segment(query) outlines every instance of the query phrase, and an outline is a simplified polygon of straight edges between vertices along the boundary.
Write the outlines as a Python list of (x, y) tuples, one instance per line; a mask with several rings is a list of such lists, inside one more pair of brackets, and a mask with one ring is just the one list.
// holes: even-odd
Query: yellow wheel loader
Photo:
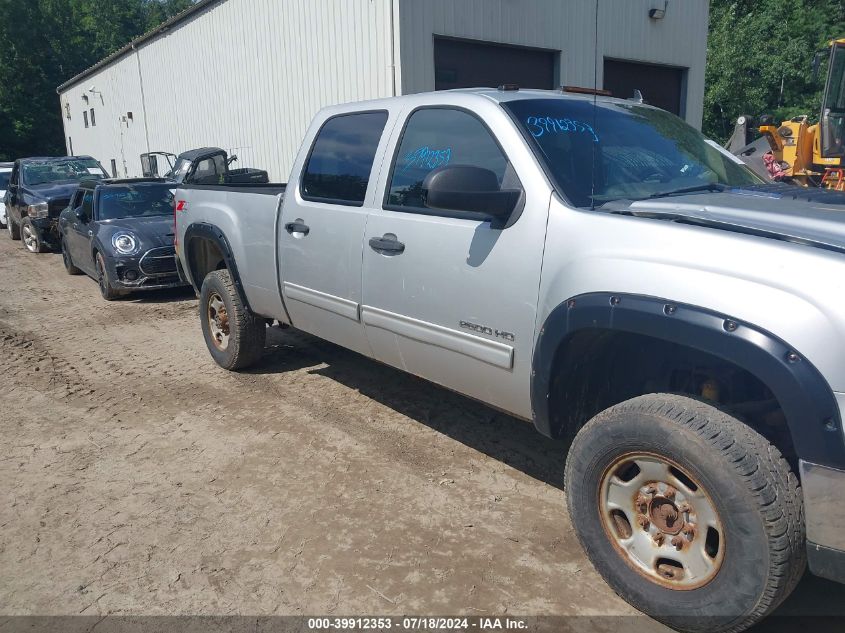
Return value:
[[(789, 182), (807, 187), (823, 187), (845, 192), (845, 38), (830, 42), (828, 74), (818, 123), (811, 123), (807, 115), (797, 116), (778, 125), (763, 120), (757, 130), (763, 137), (748, 145), (748, 135), (754, 130), (749, 124), (750, 117), (744, 116), (738, 119), (734, 133), (726, 146), (757, 172), (771, 179)], [(817, 54), (813, 67), (817, 68), (820, 58)]]

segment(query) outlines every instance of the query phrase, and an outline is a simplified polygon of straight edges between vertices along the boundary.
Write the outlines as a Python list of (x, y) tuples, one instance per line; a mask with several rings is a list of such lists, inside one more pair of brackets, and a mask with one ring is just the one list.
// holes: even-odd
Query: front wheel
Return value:
[(684, 631), (741, 631), (767, 615), (793, 591), (805, 568), (805, 539), (802, 498), (798, 481), (781, 455), (767, 440), (735, 418), (704, 402), (678, 395), (654, 394), (635, 398), (600, 413), (578, 432), (567, 458), (565, 483), (568, 509), (577, 534), (595, 568), (621, 597), (638, 609), (673, 628)]
[(32, 224), (30, 219), (26, 217), (23, 221), (20, 228), (20, 232), (24, 247), (31, 253), (43, 253), (47, 251), (47, 248), (43, 242), (38, 232)]
[(20, 240), (20, 230), (17, 224), (13, 221), (11, 217), (7, 213), (7, 222), (6, 229), (7, 227), (8, 236), (13, 240)]
[(109, 277), (107, 268), (102, 253), (96, 253), (96, 270), (98, 285), (103, 299), (107, 301), (113, 301), (123, 296), (123, 293), (113, 288)]
[(243, 303), (228, 270), (217, 270), (208, 274), (203, 282), (200, 295), (200, 313), (201, 325), (205, 341), (210, 353), (218, 365), (228, 370), (244, 369), (258, 361), (262, 355), (266, 337), (266, 324), (264, 320), (251, 313)]

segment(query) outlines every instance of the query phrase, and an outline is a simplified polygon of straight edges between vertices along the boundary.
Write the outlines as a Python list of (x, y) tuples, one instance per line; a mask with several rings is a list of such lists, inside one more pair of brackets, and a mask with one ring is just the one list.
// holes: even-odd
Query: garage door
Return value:
[(555, 89), (555, 62), (558, 52), (484, 42), (441, 38), (435, 37), (434, 44), (435, 78), (435, 89), (440, 90), (473, 87), (496, 87), (503, 84), (511, 83), (527, 88)]
[(649, 103), (680, 116), (685, 115), (682, 111), (682, 91), (685, 69), (664, 66), (608, 59), (604, 60), (604, 88), (611, 91), (615, 97), (626, 98), (633, 96), (635, 88), (640, 90), (645, 100)]

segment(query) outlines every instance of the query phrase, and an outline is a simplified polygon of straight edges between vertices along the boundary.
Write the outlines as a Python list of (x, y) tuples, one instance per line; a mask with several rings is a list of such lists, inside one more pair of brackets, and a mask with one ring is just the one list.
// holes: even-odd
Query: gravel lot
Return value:
[[(231, 374), (217, 368), (203, 346), (192, 292), (166, 292), (106, 304), (90, 278), (66, 276), (59, 254), (31, 255), (0, 234), (0, 364), (3, 379), (0, 416), (0, 611), (3, 615), (114, 614), (367, 614), (564, 615), (635, 614), (593, 571), (572, 533), (561, 490), (565, 447), (540, 437), (530, 425), (309, 336), (272, 328), (263, 362), (250, 373)], [(820, 605), (845, 604), (841, 587), (813, 579), (805, 582), (783, 612), (819, 612)]]

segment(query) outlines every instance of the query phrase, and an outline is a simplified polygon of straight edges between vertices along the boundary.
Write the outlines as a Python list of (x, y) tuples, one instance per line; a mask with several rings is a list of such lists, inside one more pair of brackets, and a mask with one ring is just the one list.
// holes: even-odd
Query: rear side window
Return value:
[(396, 154), (385, 206), (397, 210), (427, 212), (423, 183), (427, 175), (434, 170), (449, 165), (467, 165), (487, 169), (495, 174), (501, 189), (521, 189), (519, 181), (508, 160), (487, 128), (477, 117), (464, 111), (450, 108), (436, 107), (418, 109), (409, 118)]
[(326, 121), (320, 130), (313, 145), (302, 176), (301, 194), (304, 199), (345, 205), (362, 206), (364, 201), (376, 151), (389, 114), (384, 111), (338, 115)]

